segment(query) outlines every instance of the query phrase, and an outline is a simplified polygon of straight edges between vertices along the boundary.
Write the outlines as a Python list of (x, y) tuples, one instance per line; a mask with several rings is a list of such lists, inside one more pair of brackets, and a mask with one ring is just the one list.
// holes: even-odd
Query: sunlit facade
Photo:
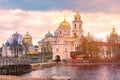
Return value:
[[(120, 47), (119, 49), (120, 45), (120, 37), (117, 33), (115, 29), (115, 27), (113, 27), (112, 31), (109, 35), (108, 37), (107, 35), (107, 40), (108, 41), (104, 42), (101, 40), (94, 38), (89, 32), (87, 36), (84, 36), (83, 33), (83, 23), (81, 19), (81, 17), (79, 13), (78, 9), (76, 9), (76, 14), (74, 16), (74, 20), (72, 22), (72, 26), (67, 22), (65, 18), (64, 19), (60, 24), (58, 28), (55, 30), (54, 35), (51, 33), (50, 32), (46, 33), (45, 37), (40, 41), (38, 43), (38, 48), (39, 52), (43, 52), (43, 53), (47, 51), (48, 51), (52, 52), (53, 60), (57, 59), (56, 58), (56, 56), (58, 56), (62, 59), (71, 59), (71, 52), (74, 53), (78, 51), (79, 51), (80, 54), (84, 52), (83, 50), (82, 52), (82, 46), (83, 48), (82, 42), (83, 38), (85, 38), (89, 41), (93, 41), (94, 43), (92, 48), (91, 46), (89, 50), (90, 52), (91, 53), (87, 52), (86, 52), (82, 55), (80, 56), (85, 57), (86, 53), (87, 53), (88, 57), (92, 57), (90, 56), (96, 57), (94, 56), (101, 58), (117, 58), (115, 57), (119, 55)], [(97, 51), (91, 51), (94, 50), (97, 49)], [(99, 48), (96, 48), (97, 46)], [(86, 45), (88, 45), (87, 43)], [(93, 48), (94, 46), (95, 48)]]
[[(74, 19), (72, 23), (72, 28), (71, 25), (66, 21), (65, 17), (64, 19), (60, 24), (58, 28), (55, 30), (54, 35), (52, 33), (48, 32), (42, 40), (38, 42), (39, 46), (38, 44), (39, 48), (39, 52), (44, 52), (47, 50), (52, 52), (53, 60), (55, 60), (57, 55), (58, 56), (62, 59), (60, 60), (64, 59), (68, 59), (72, 58), (70, 56), (70, 52), (74, 52), (76, 49), (76, 47), (80, 45), (81, 38), (83, 37), (83, 26), (82, 28), (83, 22), (81, 21), (81, 17), (79, 13), (78, 9), (76, 9), (76, 14), (74, 15)], [(47, 47), (44, 49), (41, 47)], [(48, 47), (48, 43), (49, 44), (49, 48), (46, 48)]]

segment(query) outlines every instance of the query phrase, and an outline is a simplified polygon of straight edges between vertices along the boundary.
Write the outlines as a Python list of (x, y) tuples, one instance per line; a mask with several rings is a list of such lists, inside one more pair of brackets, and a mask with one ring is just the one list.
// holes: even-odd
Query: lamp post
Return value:
[(41, 41), (42, 43), (42, 62), (46, 61), (45, 60), (45, 54), (44, 56), (45, 50), (45, 41)]
[(43, 48), (42, 55), (43, 53), (42, 58), (43, 63), (44, 61), (44, 45), (43, 43)]
[(5, 50), (6, 58), (8, 57), (7, 48), (6, 44), (5, 46)]

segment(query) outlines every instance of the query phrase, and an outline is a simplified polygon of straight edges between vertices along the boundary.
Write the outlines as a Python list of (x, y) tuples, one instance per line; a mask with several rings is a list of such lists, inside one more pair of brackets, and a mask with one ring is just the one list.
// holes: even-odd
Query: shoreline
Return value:
[(89, 65), (116, 65), (120, 64), (120, 62), (62, 62), (61, 65), (68, 66), (76, 66)]
[[(105, 65), (118, 64), (119, 66), (120, 63), (118, 62), (86, 62), (82, 63), (78, 62), (73, 63), (69, 62), (58, 62), (60, 63), (54, 62), (47, 62), (43, 63), (39, 63), (31, 64), (32, 70), (31, 71), (39, 70), (51, 67), (58, 65), (63, 66), (78, 66), (91, 65)], [(29, 80), (27, 79), (32, 80), (68, 80), (68, 78), (66, 77), (58, 77), (44, 78), (37, 78), (23, 77), (19, 76), (5, 75), (0, 75), (0, 80)]]
[(67, 80), (69, 79), (65, 77), (57, 78), (58, 77), (54, 78), (31, 78), (23, 77), (15, 76), (11, 76), (5, 75), (7, 76), (3, 75), (0, 75), (0, 80)]
[(37, 63), (31, 64), (32, 70), (31, 71), (39, 70), (51, 67), (58, 65), (60, 65), (60, 63), (54, 62), (46, 62), (44, 63)]
[[(64, 77), (58, 77), (44, 78), (35, 78), (23, 77), (15, 75), (0, 75), (0, 80), (68, 80), (68, 78)], [(39, 70), (51, 67), (58, 65), (60, 65), (60, 63), (54, 62), (47, 62), (43, 63), (37, 63), (31, 64), (32, 69), (30, 70), (32, 71)]]

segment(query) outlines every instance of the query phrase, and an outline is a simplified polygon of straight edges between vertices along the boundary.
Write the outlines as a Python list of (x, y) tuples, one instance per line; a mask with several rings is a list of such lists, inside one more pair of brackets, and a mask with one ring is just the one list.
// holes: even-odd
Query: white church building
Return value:
[(72, 58), (70, 56), (70, 52), (74, 52), (77, 46), (78, 47), (80, 44), (81, 39), (83, 36), (83, 26), (82, 28), (83, 22), (81, 21), (81, 17), (79, 13), (78, 9), (76, 9), (76, 14), (74, 16), (74, 20), (72, 22), (72, 27), (64, 18), (64, 22), (63, 20), (55, 31), (53, 36), (53, 34), (52, 33), (48, 32), (42, 40), (38, 42), (39, 50), (39, 52), (44, 52), (44, 49), (41, 47), (47, 47), (49, 48), (45, 48), (50, 51), (51, 51), (53, 56), (52, 55), (54, 61), (58, 55), (62, 61), (62, 59), (68, 59)]

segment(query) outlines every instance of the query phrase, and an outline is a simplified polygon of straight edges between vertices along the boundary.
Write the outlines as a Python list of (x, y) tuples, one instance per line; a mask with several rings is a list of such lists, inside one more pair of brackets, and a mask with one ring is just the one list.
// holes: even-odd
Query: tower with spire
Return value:
[[(81, 21), (81, 17), (79, 13), (78, 8), (76, 8), (76, 14), (74, 15), (74, 19), (72, 23), (72, 28), (71, 30), (71, 26), (69, 22), (68, 23), (65, 17), (64, 17), (63, 21), (59, 24), (58, 28), (55, 31), (53, 36), (49, 31), (45, 36), (45, 38), (44, 38), (38, 42), (40, 51), (43, 51), (44, 45), (46, 48), (46, 49), (50, 50), (52, 52), (52, 56), (53, 60), (57, 60), (58, 56), (60, 60), (65, 59), (69, 59), (71, 58), (70, 55), (71, 52), (76, 52), (77, 47), (79, 47), (80, 46), (83, 35), (82, 23), (84, 22)], [(50, 44), (49, 49), (47, 45), (48, 45), (47, 41), (48, 43), (49, 41), (49, 46)], [(81, 50), (81, 48), (78, 49)]]
[(78, 10), (78, 7), (76, 7), (76, 13), (74, 17), (74, 21), (72, 23), (72, 36), (76, 38), (79, 38), (83, 36), (83, 31), (82, 26), (83, 22), (81, 21), (81, 17)]

